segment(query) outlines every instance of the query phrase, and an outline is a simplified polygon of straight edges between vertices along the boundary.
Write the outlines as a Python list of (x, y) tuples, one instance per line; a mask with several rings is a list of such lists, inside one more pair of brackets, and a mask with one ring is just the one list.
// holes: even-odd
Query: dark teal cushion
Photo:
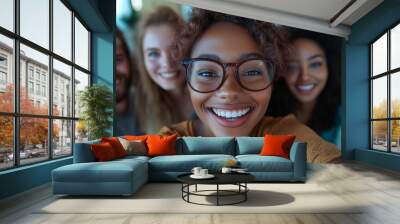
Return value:
[(181, 155), (165, 156), (161, 156), (155, 157), (149, 160), (149, 170), (153, 172), (155, 171), (172, 172), (170, 171), (177, 172), (190, 172), (193, 167), (202, 167), (214, 172), (219, 171), (222, 167), (226, 165), (228, 160), (236, 158), (230, 155), (220, 155), (210, 154), (208, 155)]
[(75, 143), (74, 147), (73, 160), (74, 163), (80, 163), (91, 162), (95, 162), (96, 160), (91, 150), (91, 145), (94, 144), (98, 144), (101, 142), (98, 138), (98, 140), (87, 141), (85, 142)]
[(258, 154), (260, 153), (264, 143), (264, 137), (236, 137), (237, 146), (236, 149), (236, 155), (253, 154)]
[(235, 155), (235, 142), (233, 137), (181, 137), (177, 142), (177, 154), (193, 155), (204, 154), (218, 154)]
[(292, 161), (282, 157), (272, 156), (249, 155), (239, 155), (235, 157), (238, 161), (241, 168), (247, 168), (249, 172), (293, 172), (293, 163)]

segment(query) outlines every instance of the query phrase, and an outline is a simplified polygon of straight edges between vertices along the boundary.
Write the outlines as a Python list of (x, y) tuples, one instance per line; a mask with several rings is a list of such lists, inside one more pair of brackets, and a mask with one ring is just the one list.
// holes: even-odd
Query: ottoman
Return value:
[(128, 157), (118, 160), (103, 162), (75, 163), (58, 168), (52, 171), (53, 189), (53, 194), (84, 195), (131, 195), (136, 192), (139, 188), (147, 182), (148, 178), (148, 168), (147, 157)]

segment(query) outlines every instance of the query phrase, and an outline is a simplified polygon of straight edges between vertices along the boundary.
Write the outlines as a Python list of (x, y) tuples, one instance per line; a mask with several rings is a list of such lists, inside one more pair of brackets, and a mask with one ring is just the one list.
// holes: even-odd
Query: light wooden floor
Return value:
[(233, 224), (244, 223), (248, 224), (271, 223), (302, 223), (306, 224), (319, 223), (359, 223), (400, 224), (400, 174), (387, 171), (357, 163), (347, 163), (341, 164), (334, 164), (313, 166), (309, 173), (308, 182), (316, 183), (323, 186), (329, 190), (350, 203), (352, 201), (363, 202), (367, 204), (361, 213), (353, 214), (242, 214), (122, 214), (39, 214), (33, 213), (36, 209), (54, 200), (49, 184), (7, 199), (0, 202), (0, 223), (27, 223), (31, 224), (70, 223), (79, 223), (90, 224), (95, 223), (118, 224), (187, 224), (217, 224), (224, 223)]

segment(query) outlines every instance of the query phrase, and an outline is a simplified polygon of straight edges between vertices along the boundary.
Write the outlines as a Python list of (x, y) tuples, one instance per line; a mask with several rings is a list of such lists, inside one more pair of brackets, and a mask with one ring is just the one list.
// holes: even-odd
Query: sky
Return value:
[[(49, 11), (48, 0), (21, 0), (20, 14), (21, 16), (20, 26), (20, 35), (46, 48), (49, 48), (49, 13), (44, 13)], [(53, 12), (54, 20), (53, 45), (53, 50), (58, 54), (71, 60), (71, 29), (72, 31), (71, 19), (72, 13), (58, 0), (53, 0), (54, 11)], [(86, 30), (78, 20), (75, 21), (76, 31), (76, 46), (75, 59), (77, 64), (85, 68), (88, 68), (88, 39), (88, 33)], [(0, 25), (12, 31), (13, 29), (13, 0), (0, 0)], [(44, 64), (48, 64), (48, 56), (34, 50), (28, 47), (23, 47), (21, 44), (21, 48), (25, 53), (26, 55)], [(4, 42), (6, 38), (0, 34), (0, 41)]]

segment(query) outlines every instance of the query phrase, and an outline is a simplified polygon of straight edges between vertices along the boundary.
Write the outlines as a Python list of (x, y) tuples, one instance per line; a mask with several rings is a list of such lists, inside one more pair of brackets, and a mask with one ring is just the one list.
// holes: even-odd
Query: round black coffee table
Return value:
[[(215, 177), (211, 179), (194, 179), (190, 177), (191, 173), (186, 174), (178, 175), (177, 180), (182, 183), (182, 199), (187, 202), (190, 203), (202, 205), (217, 205), (217, 206), (238, 204), (247, 200), (247, 193), (249, 190), (246, 184), (255, 180), (255, 178), (253, 175), (246, 173), (231, 173), (225, 174), (219, 173), (213, 174)], [(216, 197), (216, 204), (207, 204), (197, 203), (190, 200), (190, 196)], [(241, 196), (239, 200), (229, 203), (220, 203), (221, 197), (231, 197), (234, 196)], [(216, 190), (198, 190), (196, 185), (216, 185)], [(220, 185), (234, 185), (238, 186), (237, 190), (226, 190), (220, 189)], [(190, 191), (190, 186), (194, 186), (192, 185), (196, 186), (194, 191)], [(214, 192), (216, 194), (205, 194), (210, 192)]]

